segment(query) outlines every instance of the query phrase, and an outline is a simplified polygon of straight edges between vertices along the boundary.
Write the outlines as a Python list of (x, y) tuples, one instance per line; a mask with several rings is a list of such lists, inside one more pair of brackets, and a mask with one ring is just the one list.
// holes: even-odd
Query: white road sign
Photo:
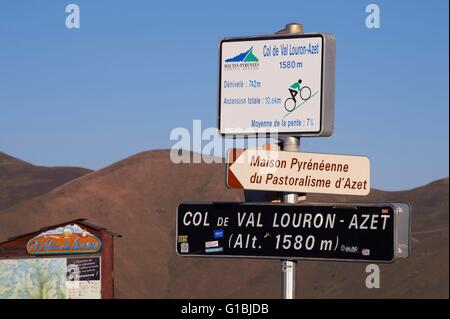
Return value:
[(323, 154), (313, 153), (259, 150), (253, 149), (232, 149), (228, 155), (227, 186), (231, 188), (240, 188), (254, 190), (289, 192), (320, 193), (348, 195), (368, 195), (370, 191), (370, 162), (368, 158), (363, 156)]
[(334, 117), (335, 44), (334, 35), (319, 33), (297, 35), (282, 35), (263, 37), (241, 38), (231, 38), (222, 40), (220, 44), (219, 109), (219, 129), (222, 135), (253, 135), (257, 133), (270, 131), (292, 136), (328, 136), (332, 134)]

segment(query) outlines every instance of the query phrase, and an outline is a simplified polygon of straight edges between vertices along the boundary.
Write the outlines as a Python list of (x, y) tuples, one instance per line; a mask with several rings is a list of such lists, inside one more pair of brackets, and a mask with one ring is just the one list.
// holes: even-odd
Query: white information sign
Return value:
[(253, 135), (257, 133), (270, 131), (288, 135), (327, 136), (332, 135), (334, 110), (335, 37), (328, 34), (303, 34), (299, 35), (223, 39), (220, 45), (219, 113), (219, 128), (222, 135)]

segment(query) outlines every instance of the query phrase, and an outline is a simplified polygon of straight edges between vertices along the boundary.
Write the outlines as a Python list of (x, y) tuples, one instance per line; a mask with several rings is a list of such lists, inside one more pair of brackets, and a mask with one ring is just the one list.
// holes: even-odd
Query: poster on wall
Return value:
[(75, 258), (67, 258), (67, 280), (66, 284), (67, 290), (67, 299), (100, 299), (101, 297), (100, 263), (100, 257), (85, 258), (83, 257), (77, 257)]
[(99, 256), (92, 257), (60, 258), (5, 259), (0, 261), (0, 299), (97, 299), (101, 298), (101, 271), (100, 273), (101, 261)]

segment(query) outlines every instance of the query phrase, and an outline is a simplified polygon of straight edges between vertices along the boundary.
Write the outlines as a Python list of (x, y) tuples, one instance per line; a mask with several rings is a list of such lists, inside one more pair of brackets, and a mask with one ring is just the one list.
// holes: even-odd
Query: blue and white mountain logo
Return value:
[(251, 69), (257, 69), (259, 65), (259, 60), (255, 55), (253, 52), (253, 47), (250, 48), (250, 49), (235, 56), (227, 59), (225, 61), (225, 70)]
[(253, 53), (253, 48), (252, 46), (249, 50), (242, 53), (236, 56), (225, 60), (225, 62), (229, 63), (234, 62), (259, 62), (259, 60)]

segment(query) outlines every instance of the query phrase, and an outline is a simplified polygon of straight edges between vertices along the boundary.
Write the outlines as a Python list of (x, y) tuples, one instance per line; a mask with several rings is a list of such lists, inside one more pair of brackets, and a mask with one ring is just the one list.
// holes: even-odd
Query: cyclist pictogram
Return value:
[(299, 79), (298, 81), (293, 84), (289, 87), (289, 90), (291, 97), (285, 100), (284, 105), (285, 109), (289, 112), (291, 112), (296, 109), (297, 105), (298, 95), (302, 101), (304, 101), (308, 100), (311, 96), (311, 89), (307, 86), (301, 85), (303, 80)]

